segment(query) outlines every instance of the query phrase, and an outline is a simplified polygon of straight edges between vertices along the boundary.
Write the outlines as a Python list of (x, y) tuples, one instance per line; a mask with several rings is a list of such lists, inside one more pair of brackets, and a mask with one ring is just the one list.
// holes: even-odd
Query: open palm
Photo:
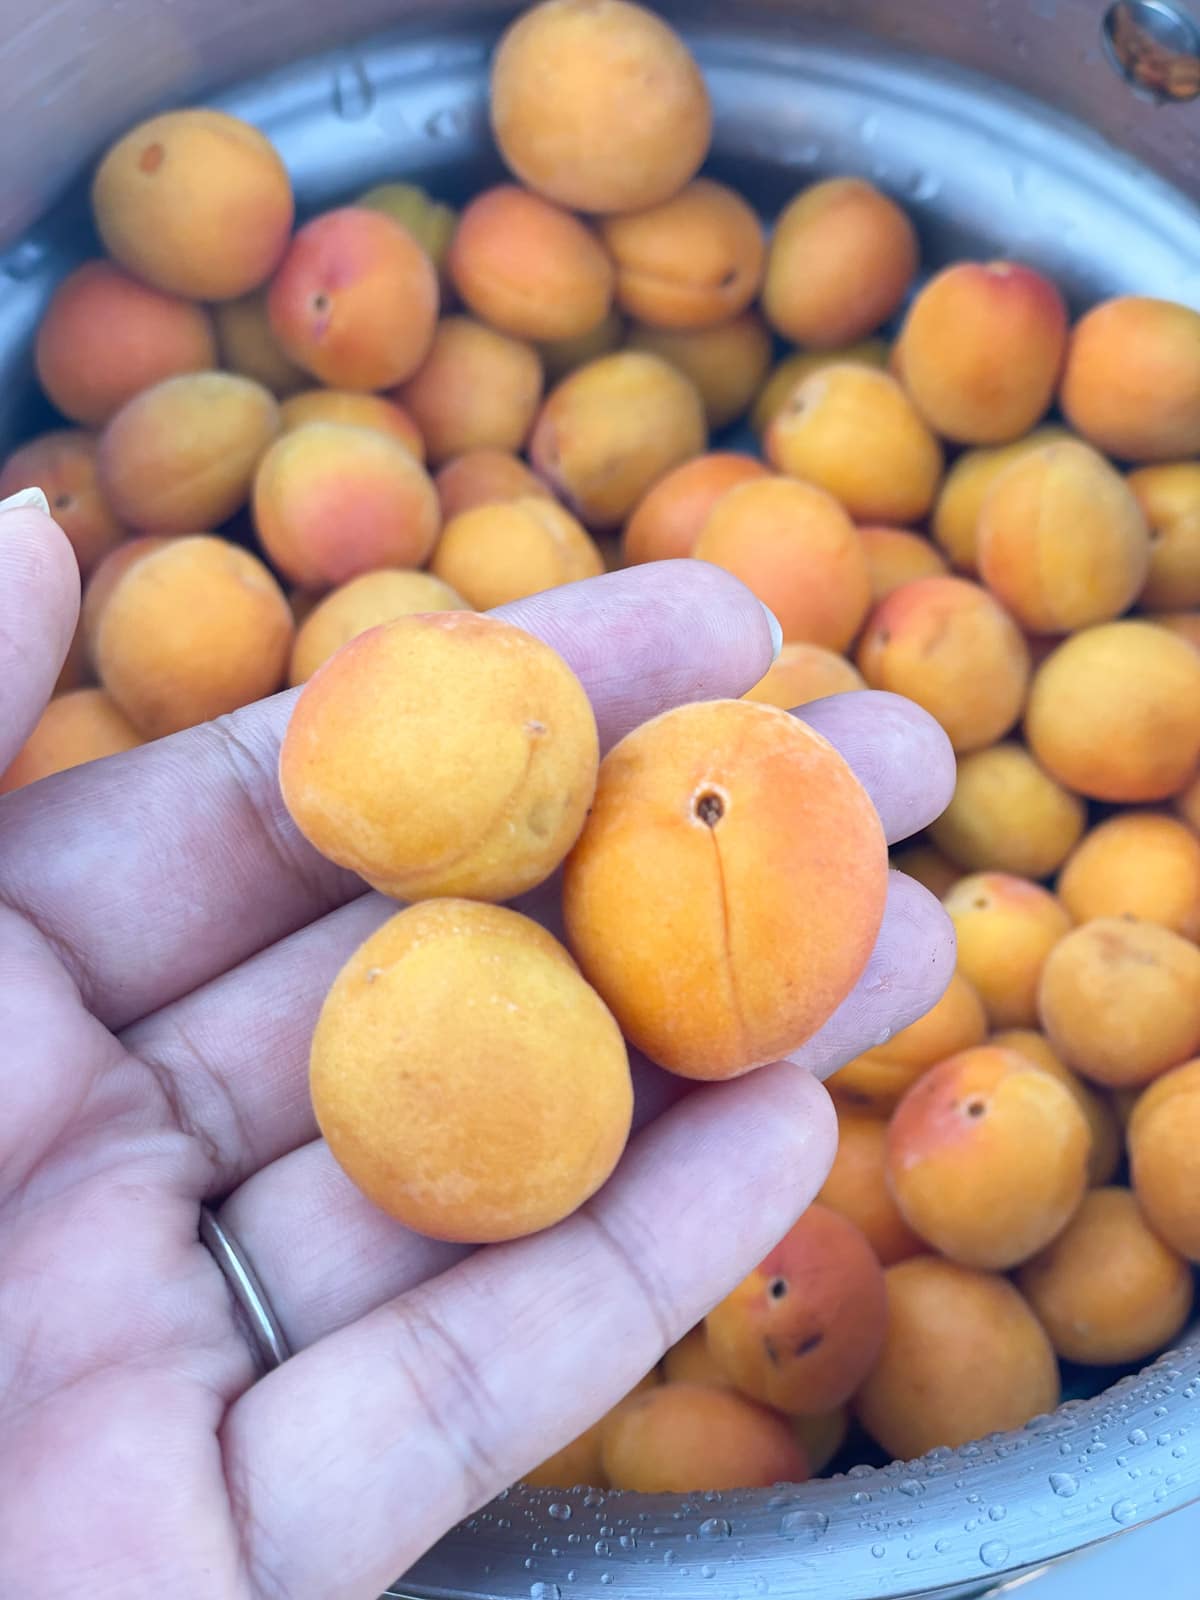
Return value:
[[(362, 1200), (317, 1137), (305, 1083), (310, 1032), (328, 984), (348, 954), (393, 908), (318, 857), (294, 830), (279, 800), (275, 760), (293, 696), (284, 694), (214, 723), (15, 793), (0, 806), (0, 1595), (125, 1600), (192, 1593), (208, 1600), (368, 1600), (450, 1526), (595, 1419), (778, 1240), (821, 1185), (833, 1153), (835, 1123), (818, 1077), (926, 1010), (953, 967), (953, 938), (936, 902), (912, 881), (894, 876), (880, 945), (855, 993), (797, 1059), (697, 1093), (641, 1065), (637, 1131), (615, 1176), (584, 1210), (543, 1235), (473, 1252), (415, 1237)], [(504, 612), (560, 650), (589, 688), (605, 744), (672, 703), (743, 692), (770, 664), (769, 628), (757, 603), (733, 578), (701, 563), (664, 563), (538, 596)], [(49, 519), (32, 510), (0, 514), (0, 771), (13, 756), (48, 697), (75, 622), (79, 586), (68, 544)], [(884, 695), (858, 694), (818, 703), (804, 714), (842, 749), (875, 800), (890, 838), (906, 837), (947, 801), (954, 766), (943, 735), (917, 708)], [(255, 1264), (296, 1355), (262, 1379), (222, 1275), (196, 1234), (202, 1201), (216, 1206)]]

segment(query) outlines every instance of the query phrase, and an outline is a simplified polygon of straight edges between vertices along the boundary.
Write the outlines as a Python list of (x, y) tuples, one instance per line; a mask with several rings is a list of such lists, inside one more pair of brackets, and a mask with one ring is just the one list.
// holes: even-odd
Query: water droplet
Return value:
[(1148, 1435), (1142, 1428), (1133, 1428), (1127, 1436), (1129, 1444), (1137, 1446), (1148, 1443)]
[(699, 1534), (704, 1538), (723, 1538), (730, 1537), (732, 1531), (729, 1522), (723, 1518), (712, 1517), (702, 1522), (699, 1527)]
[(3, 258), (2, 269), (7, 276), (15, 281), (21, 282), (30, 280), (42, 266), (46, 258), (46, 248), (34, 239), (27, 239), (20, 242)]
[(950, 1541), (944, 1538), (940, 1538), (934, 1542), (933, 1550), (938, 1554), (944, 1554), (950, 1547)]
[(335, 112), (344, 121), (358, 121), (368, 115), (374, 106), (375, 92), (364, 63), (358, 58), (339, 64), (335, 71), (332, 92)]
[(595, 1554), (602, 1557), (608, 1557), (611, 1553), (611, 1546), (607, 1540), (602, 1539), (596, 1541), (594, 1546)]
[(852, 1503), (856, 1505), (865, 1505), (870, 1503), (872, 1498), (870, 1492), (866, 1491), (855, 1491), (851, 1497)]
[(990, 1540), (982, 1544), (979, 1551), (979, 1557), (983, 1564), (992, 1568), (999, 1568), (1009, 1559), (1009, 1545), (1002, 1540)]
[(613, 1582), (613, 1575), (609, 1572), (602, 1572), (600, 1576), (599, 1580), (602, 1585), (611, 1585)]
[(620, 1535), (618, 1542), (621, 1548), (627, 1550), (633, 1550), (637, 1548), (638, 1542), (636, 1533), (632, 1532)]
[(585, 1508), (593, 1508), (604, 1504), (605, 1496), (603, 1492), (590, 1488), (584, 1496), (582, 1503)]
[(530, 1586), (530, 1594), (531, 1600), (561, 1600), (561, 1588), (555, 1583), (536, 1582)]
[(447, 106), (434, 112), (425, 120), (424, 131), (430, 137), (436, 139), (453, 139), (462, 135), (468, 127), (469, 115), (467, 108), (462, 106)]
[(924, 1492), (925, 1486), (914, 1478), (908, 1478), (901, 1481), (898, 1486), (900, 1492), (909, 1497), (915, 1498)]
[(769, 1593), (769, 1585), (768, 1580), (764, 1577), (759, 1575), (754, 1578), (753, 1587), (755, 1594), (764, 1595)]
[(576, 1581), (578, 1575), (576, 1569), (569, 1569), (566, 1574), (566, 1578), (570, 1582)]
[(569, 1520), (572, 1515), (572, 1508), (564, 1503), (557, 1502), (549, 1504), (548, 1511), (549, 1516), (557, 1520), (564, 1521)]
[(1171, 1453), (1174, 1458), (1181, 1458), (1186, 1456), (1188, 1452), (1187, 1446), (1181, 1443), (1173, 1447)]
[(1111, 1513), (1113, 1520), (1122, 1525), (1126, 1525), (1136, 1520), (1138, 1514), (1136, 1506), (1132, 1500), (1126, 1499), (1120, 1499), (1112, 1504)]
[(873, 1544), (871, 1547), (871, 1553), (874, 1558), (878, 1559), (882, 1559), (886, 1553), (886, 1547), (881, 1544)]
[(1054, 1472), (1049, 1475), (1049, 1485), (1055, 1495), (1064, 1498), (1073, 1497), (1078, 1491), (1079, 1485), (1077, 1480), (1073, 1475), (1063, 1472)]
[(705, 1563), (699, 1569), (701, 1578), (710, 1579), (716, 1575), (716, 1568), (710, 1564)]
[(859, 130), (861, 139), (864, 144), (871, 144), (878, 135), (880, 127), (880, 117), (872, 112), (862, 119)]
[(989, 1507), (987, 1514), (990, 1521), (995, 1522), (1003, 1521), (1007, 1514), (1007, 1509), (1004, 1505), (996, 1504)]
[(780, 1533), (786, 1536), (807, 1538), (813, 1541), (817, 1540), (827, 1531), (829, 1519), (823, 1511), (811, 1509), (800, 1509), (785, 1514), (780, 1523)]
[(1169, 1430), (1158, 1434), (1156, 1438), (1156, 1444), (1161, 1447), (1167, 1446), (1173, 1436)]

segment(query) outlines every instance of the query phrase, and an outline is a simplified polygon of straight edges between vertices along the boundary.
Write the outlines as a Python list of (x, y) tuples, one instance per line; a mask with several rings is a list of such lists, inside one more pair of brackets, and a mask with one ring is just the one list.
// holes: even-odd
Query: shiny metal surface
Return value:
[[(1120, 78), (1104, 44), (1102, 0), (748, 0), (736, 6), (706, 2), (675, 7), (711, 81), (718, 117), (713, 168), (757, 196), (768, 213), (813, 175), (859, 171), (896, 193), (917, 217), (928, 263), (963, 254), (1020, 256), (1051, 271), (1078, 305), (1101, 294), (1133, 289), (1200, 304), (1200, 105), (1155, 102)], [(906, 1595), (981, 1596), (1020, 1573), (1200, 1498), (1200, 1339), (1142, 1374), (1015, 1433), (922, 1460), (776, 1492), (656, 1498), (516, 1489), (447, 1537), (393, 1593), (554, 1600), (612, 1595), (778, 1597), (782, 1600), (879, 1600)], [(453, 198), (499, 171), (486, 139), (485, 90), (488, 47), (510, 5), (399, 4), (397, 0), (341, 0), (336, 8), (283, 0), (63, 0), (48, 10), (30, 0), (6, 0), (3, 44), (10, 131), (0, 185), (0, 339), (0, 447), (39, 423), (28, 367), (29, 338), (41, 307), (60, 273), (94, 247), (77, 182), (105, 139), (144, 112), (246, 76), (247, 84), (210, 96), (264, 126), (286, 156), (302, 206), (310, 210), (386, 177), (410, 176)], [(263, 68), (402, 15), (394, 31), (255, 77)], [(19, 234), (61, 192), (65, 202)]]
[(1167, 0), (1114, 0), (1105, 17), (1102, 36), (1111, 59), (1129, 83), (1155, 100), (1186, 101), (1200, 96), (1200, 27), (1192, 17)]

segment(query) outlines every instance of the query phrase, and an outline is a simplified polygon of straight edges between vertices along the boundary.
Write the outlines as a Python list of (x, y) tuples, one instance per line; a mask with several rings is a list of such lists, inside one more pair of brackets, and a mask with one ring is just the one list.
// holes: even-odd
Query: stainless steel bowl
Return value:
[[(917, 217), (929, 262), (960, 254), (1015, 254), (1050, 271), (1077, 304), (1114, 291), (1157, 293), (1200, 306), (1200, 38), (1196, 12), (1158, 0), (835, 0), (716, 1), (674, 7), (708, 74), (718, 111), (713, 167), (773, 208), (813, 174), (859, 171), (896, 193)], [(392, 1591), (397, 1594), (556, 1600), (612, 1595), (843, 1600), (980, 1595), (1007, 1578), (1200, 1499), (1200, 1330), (1174, 1352), (1094, 1398), (1075, 1401), (1011, 1434), (798, 1488), (681, 1498), (515, 1489), (448, 1536)], [(8, 107), (0, 216), (0, 445), (31, 431), (41, 416), (29, 372), (30, 331), (57, 277), (94, 246), (80, 184), (100, 145), (142, 114), (204, 94), (262, 125), (284, 152), (303, 207), (312, 209), (376, 180), (405, 174), (454, 196), (499, 170), (485, 130), (487, 52), (510, 5), (343, 0), (335, 7), (280, 0), (67, 0), (47, 10), (38, 0), (8, 0), (1, 54)]]

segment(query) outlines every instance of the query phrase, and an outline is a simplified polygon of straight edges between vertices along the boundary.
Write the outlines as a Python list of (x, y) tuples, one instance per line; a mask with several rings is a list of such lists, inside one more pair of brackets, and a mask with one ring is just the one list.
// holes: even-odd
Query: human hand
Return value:
[[(307, 847), (281, 805), (275, 760), (294, 694), (284, 694), (211, 724), (25, 789), (0, 802), (0, 1595), (132, 1600), (191, 1592), (211, 1600), (370, 1600), (443, 1532), (597, 1418), (772, 1247), (816, 1193), (832, 1160), (836, 1123), (817, 1078), (925, 1012), (950, 978), (954, 940), (940, 907), (918, 884), (894, 874), (878, 948), (854, 993), (796, 1059), (698, 1092), (640, 1063), (636, 1133), (614, 1177), (582, 1211), (542, 1235), (473, 1252), (411, 1235), (360, 1197), (316, 1136), (306, 1081), (309, 1036), (328, 984), (352, 949), (395, 909)], [(590, 691), (604, 744), (671, 704), (744, 691), (770, 664), (769, 628), (755, 599), (723, 571), (693, 561), (640, 568), (510, 605), (502, 614), (559, 648)], [(75, 623), (79, 587), (69, 546), (46, 516), (20, 510), (0, 515), (0, 771), (13, 757), (49, 695)], [(841, 749), (870, 793), (894, 841), (940, 812), (953, 786), (953, 759), (941, 730), (907, 701), (863, 692), (805, 707), (805, 716)], [(197, 1234), (201, 1203), (213, 1204), (254, 1263), (295, 1355), (261, 1380), (226, 1283)]]

